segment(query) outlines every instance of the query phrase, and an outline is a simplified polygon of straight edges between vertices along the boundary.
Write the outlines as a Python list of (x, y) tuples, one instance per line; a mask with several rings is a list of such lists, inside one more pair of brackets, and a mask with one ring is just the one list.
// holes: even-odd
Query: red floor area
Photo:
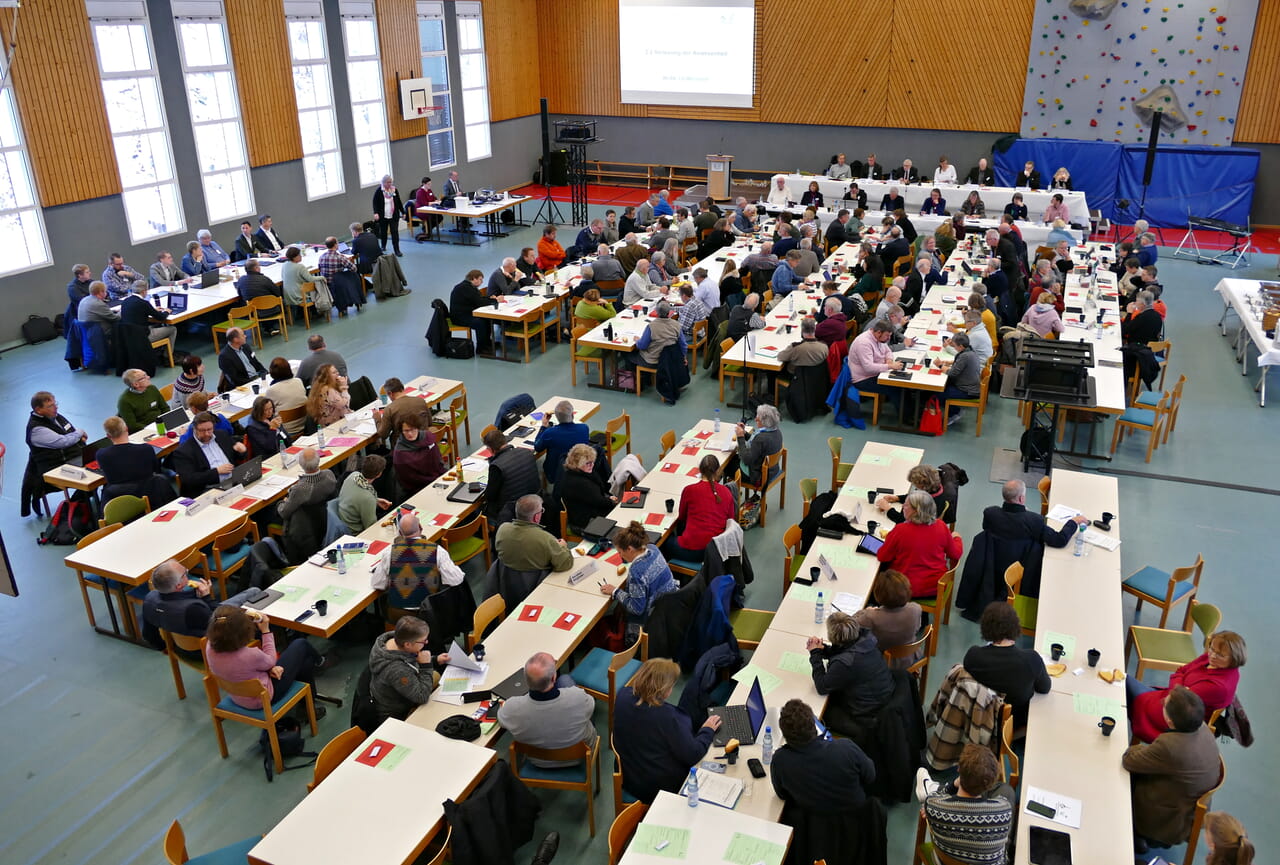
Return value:
[[(589, 203), (599, 205), (612, 205), (623, 207), (630, 205), (638, 205), (644, 202), (648, 194), (647, 190), (640, 188), (587, 184), (587, 194)], [(530, 184), (511, 190), (512, 194), (529, 195), (541, 199), (545, 194), (545, 186)], [(553, 199), (558, 202), (571, 202), (571, 197), (569, 186), (552, 186), (551, 190)]]
[[(1265, 254), (1280, 254), (1280, 227), (1256, 227), (1249, 242), (1259, 252)], [(1235, 238), (1223, 233), (1201, 230), (1195, 230), (1195, 237), (1200, 249), (1204, 251), (1216, 251), (1229, 249), (1233, 246)], [(1158, 240), (1161, 247), (1170, 250), (1176, 250), (1186, 235), (1186, 228), (1166, 228), (1162, 230), (1163, 237)], [(1091, 239), (1099, 241), (1107, 241), (1114, 240), (1116, 236), (1113, 230), (1105, 233), (1096, 233)], [(1122, 226), (1120, 232), (1121, 239), (1128, 239), (1132, 233), (1128, 226)]]

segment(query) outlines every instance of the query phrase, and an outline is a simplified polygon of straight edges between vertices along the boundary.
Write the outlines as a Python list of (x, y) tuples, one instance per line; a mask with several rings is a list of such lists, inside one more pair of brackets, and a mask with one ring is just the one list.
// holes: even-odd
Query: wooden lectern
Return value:
[(716, 154), (710, 154), (706, 156), (707, 162), (707, 196), (713, 199), (725, 200), (730, 198), (730, 182), (731, 164), (734, 157), (730, 155)]

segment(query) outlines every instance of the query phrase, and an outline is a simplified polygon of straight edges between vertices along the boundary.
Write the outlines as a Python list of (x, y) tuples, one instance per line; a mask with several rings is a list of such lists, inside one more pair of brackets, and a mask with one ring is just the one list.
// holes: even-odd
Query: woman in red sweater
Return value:
[(1240, 676), (1239, 669), (1247, 660), (1246, 643), (1238, 633), (1222, 630), (1210, 636), (1207, 652), (1173, 672), (1167, 688), (1158, 689), (1147, 686), (1131, 675), (1125, 680), (1132, 731), (1135, 737), (1145, 743), (1151, 743), (1161, 734), (1168, 730), (1163, 711), (1164, 701), (1169, 691), (1180, 685), (1192, 690), (1204, 702), (1206, 722), (1215, 710), (1228, 708), (1234, 699)]
[(902, 511), (906, 521), (892, 528), (876, 557), (890, 569), (899, 571), (906, 575), (910, 583), (912, 598), (934, 598), (937, 594), (937, 585), (940, 578), (963, 553), (963, 543), (960, 535), (949, 531), (945, 523), (937, 519), (935, 502), (931, 495), (921, 490), (914, 490), (907, 497)]
[(676, 530), (669, 537), (662, 551), (666, 558), (698, 563), (703, 561), (705, 550), (715, 536), (724, 532), (727, 520), (736, 519), (736, 503), (730, 489), (718, 481), (721, 465), (717, 456), (708, 454), (698, 463), (702, 480), (685, 487), (681, 495)]

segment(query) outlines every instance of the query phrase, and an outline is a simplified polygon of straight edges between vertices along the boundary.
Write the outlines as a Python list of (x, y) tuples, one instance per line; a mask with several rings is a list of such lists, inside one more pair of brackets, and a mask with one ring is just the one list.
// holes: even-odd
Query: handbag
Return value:
[(919, 426), (919, 433), (926, 435), (941, 436), (945, 430), (946, 422), (943, 417), (941, 404), (936, 397), (932, 397), (928, 401), (921, 415)]

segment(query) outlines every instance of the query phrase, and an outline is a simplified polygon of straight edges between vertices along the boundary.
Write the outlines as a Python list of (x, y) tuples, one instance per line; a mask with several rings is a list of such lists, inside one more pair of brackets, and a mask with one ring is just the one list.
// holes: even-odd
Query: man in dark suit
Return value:
[[(449, 173), (449, 177), (443, 186), (442, 199), (451, 201), (457, 197), (465, 194), (460, 182), (459, 173), (455, 170)], [(469, 230), (470, 221), (466, 218), (458, 218), (457, 223), (458, 229), (464, 231)]]
[(1035, 169), (1033, 161), (1027, 161), (1024, 166), (1023, 170), (1019, 173), (1015, 180), (1014, 187), (1027, 187), (1033, 190), (1039, 190), (1041, 187), (1041, 177), (1039, 172)]
[(868, 154), (866, 166), (863, 168), (862, 177), (873, 180), (879, 180), (883, 179), (885, 175), (882, 167), (877, 163), (875, 153)]
[(449, 316), (452, 323), (472, 327), (476, 333), (476, 349), (478, 353), (488, 354), (493, 352), (492, 338), (493, 320), (477, 317), (473, 314), (477, 309), (487, 306), (497, 306), (502, 298), (496, 297), (486, 297), (480, 286), (485, 278), (482, 271), (473, 269), (467, 273), (465, 278), (453, 287), (450, 298)]
[(123, 323), (148, 328), (148, 340), (153, 343), (160, 340), (167, 340), (172, 347), (176, 338), (176, 328), (168, 323), (167, 313), (158, 309), (145, 299), (148, 289), (146, 281), (139, 280), (134, 286), (131, 294), (125, 298), (120, 307), (120, 318)]
[(373, 194), (372, 201), (375, 228), (381, 252), (385, 253), (389, 234), (396, 257), (402, 257), (399, 238), (399, 229), (400, 217), (404, 210), (404, 205), (390, 175), (385, 175)]
[[(206, 579), (192, 579), (187, 569), (172, 558), (158, 566), (151, 575), (152, 590), (143, 599), (143, 638), (158, 649), (166, 648), (160, 630), (191, 637), (204, 637), (214, 611), (221, 602), (211, 596), (211, 583)], [(224, 602), (238, 606), (242, 595), (246, 597), (258, 590), (252, 587)]]
[(247, 447), (241, 442), (233, 443), (231, 438), (224, 430), (215, 430), (215, 418), (210, 412), (200, 412), (192, 422), (193, 436), (181, 443), (172, 455), (172, 463), (179, 480), (181, 495), (194, 498), (229, 477), (233, 469), (232, 460), (245, 453)]
[(968, 174), (967, 182), (971, 184), (976, 184), (984, 186), (992, 186), (995, 182), (995, 177), (994, 172), (988, 165), (988, 161), (985, 157), (980, 159), (977, 165)]
[(897, 210), (905, 210), (905, 200), (896, 186), (890, 186), (888, 191), (882, 198), (880, 205), (880, 210), (891, 213)]
[(901, 227), (894, 225), (889, 232), (888, 238), (879, 245), (877, 252), (884, 264), (884, 272), (893, 276), (898, 274), (892, 270), (897, 259), (910, 254), (910, 244), (903, 235)]
[(257, 377), (266, 375), (266, 370), (257, 359), (247, 341), (244, 331), (239, 328), (230, 328), (226, 334), (226, 343), (220, 352), (218, 359), (219, 369), (233, 387), (238, 387)]
[(850, 212), (846, 209), (840, 209), (837, 214), (837, 218), (829, 225), (825, 235), (826, 243), (829, 249), (834, 249), (849, 240), (845, 229), (846, 225), (849, 220)]
[(842, 203), (850, 203), (856, 208), (866, 209), (867, 205), (867, 193), (859, 188), (858, 184), (855, 181), (844, 194), (842, 198)]
[(919, 182), (919, 172), (913, 165), (911, 159), (904, 159), (901, 167), (894, 169), (891, 175), (891, 179), (896, 180), (900, 180), (907, 184), (914, 184)]
[(234, 248), (233, 261), (242, 261), (252, 257), (258, 251), (251, 221), (246, 220), (241, 223), (240, 232), (236, 239)]
[(361, 274), (372, 274), (373, 268), (383, 251), (379, 241), (373, 230), (374, 226), (370, 222), (362, 224), (352, 223), (350, 227), (353, 237), (351, 244), (352, 250), (356, 257), (357, 270)]
[(236, 289), (241, 299), (246, 302), (258, 297), (282, 297), (282, 289), (261, 272), (261, 266), (257, 259), (251, 259), (245, 263), (245, 273), (236, 283)]
[(273, 226), (272, 216), (265, 214), (259, 218), (259, 229), (254, 233), (255, 248), (261, 253), (282, 253), (286, 245), (280, 238)]

